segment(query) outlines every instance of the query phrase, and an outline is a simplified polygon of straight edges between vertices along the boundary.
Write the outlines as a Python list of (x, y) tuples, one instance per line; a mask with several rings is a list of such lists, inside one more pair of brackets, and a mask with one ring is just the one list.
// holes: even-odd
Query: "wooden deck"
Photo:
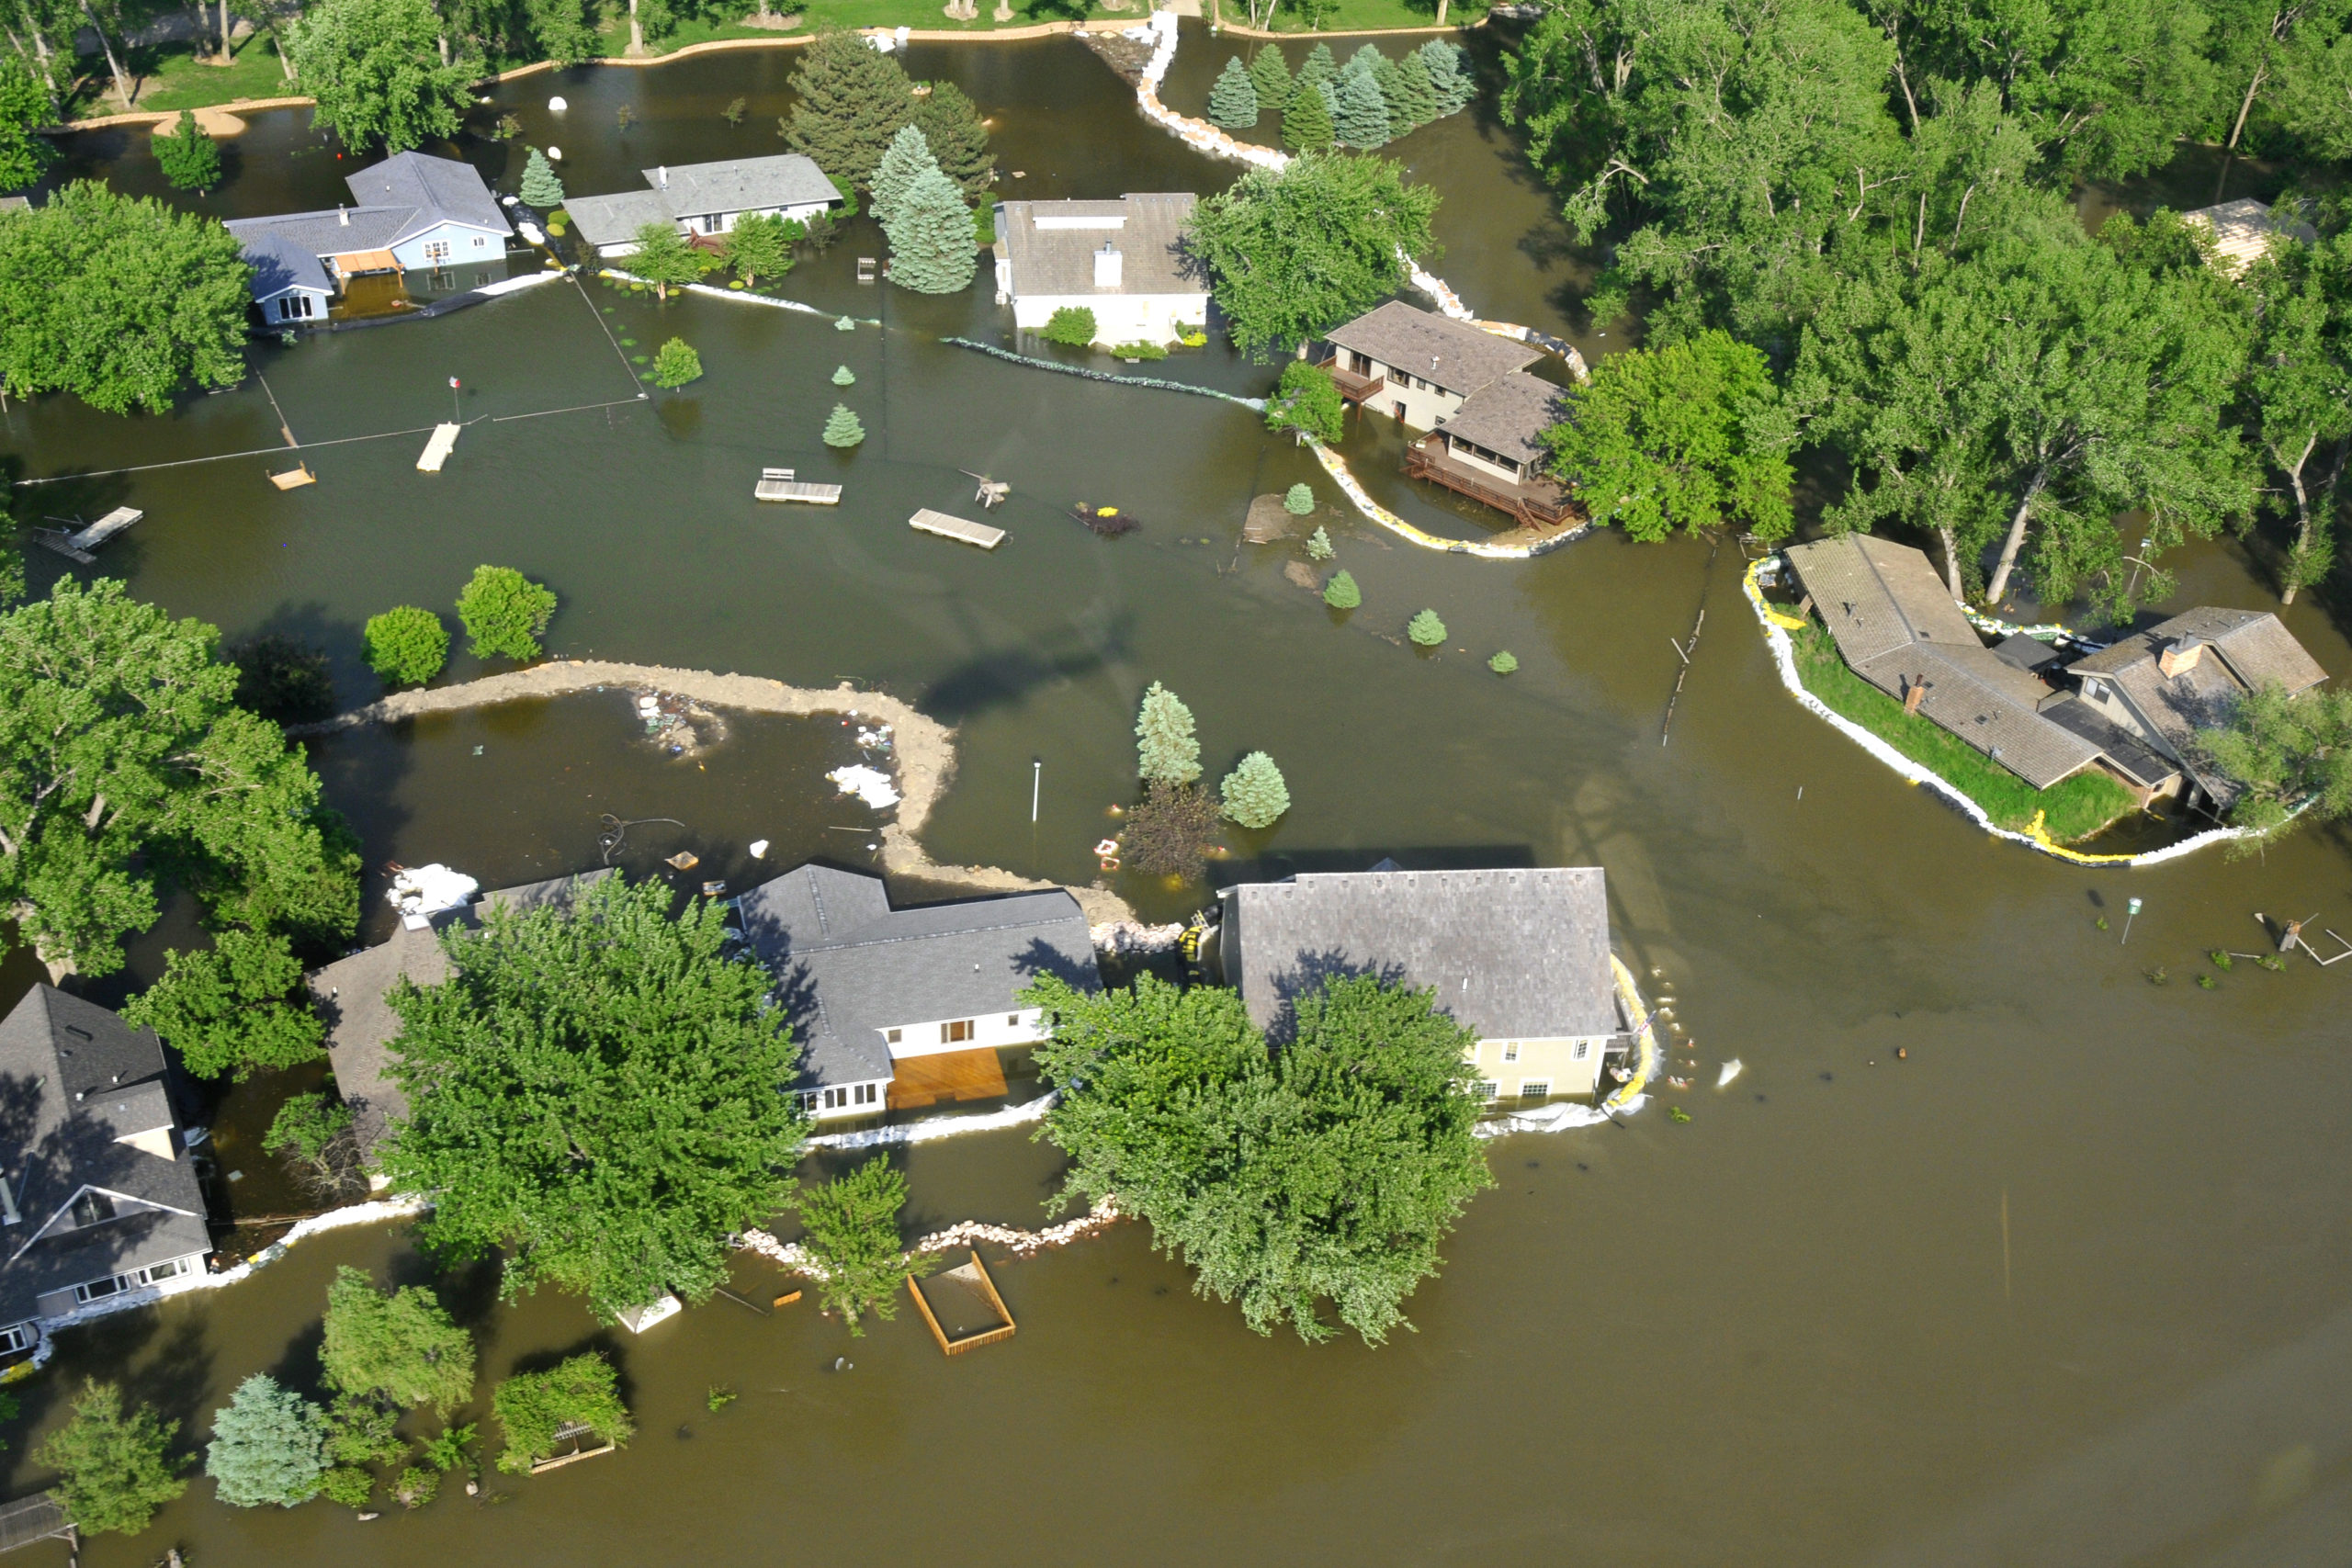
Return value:
[(1380, 394), (1385, 388), (1385, 378), (1367, 377), (1341, 367), (1336, 355), (1320, 362), (1319, 367), (1331, 376), (1344, 401), (1361, 404)]
[(940, 513), (926, 508), (919, 510), (910, 518), (910, 525), (915, 529), (992, 550), (1008, 536), (1005, 530)]
[(972, 1348), (1012, 1337), (1017, 1326), (976, 1250), (970, 1250), (967, 1263), (946, 1271), (944, 1277), (974, 1291), (987, 1302), (1000, 1319), (998, 1325), (953, 1337), (945, 1331), (918, 1280), (910, 1276), (908, 1285), (923, 1317), (944, 1354), (953, 1357)]
[(1506, 513), (1526, 527), (1541, 531), (1555, 531), (1584, 521), (1582, 511), (1556, 482), (1542, 479), (1515, 483), (1465, 463), (1445, 449), (1442, 436), (1432, 434), (1407, 446), (1404, 468), (1408, 477), (1430, 480)]
[(892, 1111), (915, 1110), (943, 1103), (1005, 1097), (1010, 1092), (999, 1052), (991, 1047), (899, 1058), (893, 1063), (894, 1077), (888, 1092), (888, 1108)]
[(822, 505), (837, 505), (843, 491), (841, 485), (797, 481), (795, 471), (789, 468), (763, 468), (762, 477), (755, 487), (755, 499), (763, 502), (797, 502)]
[(42, 1540), (62, 1539), (79, 1547), (75, 1527), (50, 1493), (41, 1492), (0, 1506), (0, 1552), (10, 1551)]

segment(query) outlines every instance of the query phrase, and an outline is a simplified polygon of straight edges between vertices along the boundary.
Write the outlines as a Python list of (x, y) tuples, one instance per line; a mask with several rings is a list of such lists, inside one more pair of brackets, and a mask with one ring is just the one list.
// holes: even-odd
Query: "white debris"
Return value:
[(519, 221), (517, 227), (520, 233), (526, 243), (536, 245), (544, 244), (545, 236), (536, 224), (526, 219)]
[(1739, 1059), (1735, 1058), (1724, 1062), (1721, 1065), (1716, 1087), (1720, 1089), (1727, 1086), (1735, 1080), (1743, 1070), (1744, 1065)]
[(618, 1321), (634, 1334), (641, 1334), (650, 1327), (677, 1314), (683, 1310), (682, 1303), (674, 1294), (665, 1293), (651, 1303), (639, 1308), (623, 1311), (617, 1314)]
[(562, 158), (562, 153), (560, 147), (552, 144), (544, 149), (545, 154), (550, 162), (560, 162)]
[(430, 915), (465, 906), (479, 889), (478, 881), (437, 863), (419, 868), (398, 871), (386, 898), (401, 912), (407, 929), (421, 929), (430, 923)]
[(896, 805), (900, 801), (899, 793), (888, 775), (876, 769), (859, 764), (854, 764), (831, 771), (827, 776), (842, 793), (858, 795), (867, 806), (877, 809)]
[(763, 839), (751, 842), (748, 852), (753, 859), (763, 859), (769, 846), (770, 840)]
[(1090, 927), (1091, 942), (1097, 952), (1117, 955), (1157, 953), (1175, 950), (1187, 928), (1182, 923), (1149, 925), (1130, 921), (1116, 921)]
[(549, 97), (547, 107), (552, 112), (560, 113), (565, 111), (568, 107), (566, 99), (560, 96)]

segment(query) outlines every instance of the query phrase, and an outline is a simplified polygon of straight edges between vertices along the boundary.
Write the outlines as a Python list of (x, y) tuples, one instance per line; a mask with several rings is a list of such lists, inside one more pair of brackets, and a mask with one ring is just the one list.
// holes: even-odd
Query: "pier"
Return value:
[(843, 491), (841, 485), (797, 481), (793, 468), (766, 468), (762, 470), (762, 477), (755, 487), (755, 499), (762, 502), (796, 502), (822, 505), (837, 505)]
[(1008, 536), (1005, 530), (927, 509), (920, 509), (910, 518), (910, 525), (915, 529), (993, 550)]

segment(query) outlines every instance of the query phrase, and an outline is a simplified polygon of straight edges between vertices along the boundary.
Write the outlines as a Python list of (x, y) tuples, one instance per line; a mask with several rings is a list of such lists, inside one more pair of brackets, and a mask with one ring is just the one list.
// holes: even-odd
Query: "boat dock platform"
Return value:
[(458, 441), (461, 426), (452, 423), (443, 423), (436, 425), (427, 445), (415, 466), (420, 472), (436, 473), (440, 471)]
[(39, 541), (53, 550), (85, 565), (95, 564), (95, 556), (90, 552), (143, 518), (143, 510), (119, 506), (96, 522), (69, 534), (47, 529), (36, 531)]
[(944, 513), (929, 509), (920, 509), (910, 518), (910, 525), (915, 529), (992, 550), (1008, 536), (1005, 530)]
[(838, 505), (842, 491), (840, 485), (797, 481), (793, 468), (765, 468), (755, 488), (755, 499), (763, 502), (797, 502), (823, 505)]

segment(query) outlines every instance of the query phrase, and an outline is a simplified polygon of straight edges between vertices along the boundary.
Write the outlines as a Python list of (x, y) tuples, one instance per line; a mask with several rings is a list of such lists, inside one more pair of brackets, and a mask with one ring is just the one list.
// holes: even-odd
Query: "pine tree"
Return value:
[(537, 209), (550, 209), (562, 204), (566, 197), (565, 189), (543, 152), (535, 146), (528, 150), (526, 168), (521, 181), (520, 195), (526, 204)]
[(1318, 562), (1327, 561), (1334, 558), (1336, 551), (1324, 527), (1319, 525), (1307, 540), (1305, 548), (1310, 559)]
[(1202, 773), (1193, 717), (1186, 705), (1155, 681), (1142, 698), (1136, 731), (1138, 741), (1138, 772), (1146, 783), (1176, 785), (1193, 784)]
[(1350, 147), (1367, 151), (1382, 147), (1393, 137), (1388, 108), (1371, 71), (1351, 67), (1341, 78), (1334, 123), (1336, 140)]
[(1293, 100), (1304, 90), (1335, 81), (1339, 73), (1336, 59), (1329, 42), (1317, 42), (1300, 67), (1293, 89)]
[(920, 128), (941, 171), (956, 183), (967, 201), (978, 201), (987, 198), (995, 178), (995, 164), (985, 122), (969, 97), (953, 82), (933, 83), (931, 95), (914, 101), (913, 123)]
[(1458, 47), (1441, 39), (1432, 39), (1424, 43), (1418, 52), (1423, 61), (1437, 96), (1439, 117), (1442, 118), (1461, 111), (1475, 95), (1476, 87), (1464, 62), (1464, 56)]
[(1423, 55), (1419, 51), (1408, 54), (1396, 70), (1397, 86), (1392, 107), (1409, 128), (1418, 128), (1440, 118), (1439, 100)]
[(662, 344), (654, 356), (651, 378), (657, 388), (673, 389), (701, 378), (703, 367), (696, 350), (681, 339), (673, 337)]
[(217, 1483), (220, 1500), (235, 1506), (251, 1507), (271, 1505), (292, 1507), (317, 1494), (326, 1466), (322, 1414), (313, 1403), (259, 1372), (240, 1384), (230, 1404), (214, 1414), (214, 1436), (207, 1449), (206, 1471)]
[(1353, 610), (1361, 605), (1362, 598), (1359, 587), (1350, 573), (1342, 568), (1327, 582), (1324, 592), (1325, 602), (1330, 607), (1341, 610)]
[(191, 110), (181, 110), (173, 136), (156, 136), (151, 140), (167, 180), (175, 189), (206, 191), (221, 178), (221, 162), (217, 142), (198, 127)]
[(1303, 83), (1295, 89), (1282, 125), (1283, 145), (1296, 153), (1318, 153), (1329, 151), (1335, 135), (1332, 120), (1324, 95), (1329, 91), (1328, 85), (1317, 85)]
[(1262, 45), (1250, 61), (1248, 68), (1261, 111), (1279, 114), (1286, 109), (1294, 84), (1285, 60), (1278, 46)]
[(869, 186), (875, 171), (893, 135), (912, 118), (911, 84), (896, 58), (875, 51), (859, 34), (845, 29), (820, 34), (805, 51), (789, 83), (798, 98), (789, 117), (778, 124), (790, 150), (809, 156), (826, 174), (862, 188)]
[(1403, 106), (1403, 85), (1398, 64), (1381, 54), (1371, 67), (1370, 73), (1389, 112), (1392, 137), (1406, 135), (1419, 123), (1408, 117)]
[(840, 449), (853, 448), (862, 443), (866, 436), (862, 424), (855, 414), (843, 404), (837, 403), (828, 418), (821, 436), (826, 445)]
[(1419, 647), (1434, 648), (1443, 645), (1448, 634), (1445, 626), (1433, 610), (1425, 608), (1411, 618), (1407, 628), (1409, 639)]
[(972, 214), (954, 183), (934, 167), (921, 174), (898, 202), (895, 220), (885, 228), (891, 250), (890, 276), (892, 283), (928, 294), (950, 294), (968, 288), (977, 269), (977, 248)]
[(1378, 66), (1385, 58), (1374, 43), (1365, 42), (1348, 60), (1340, 73), (1343, 77), (1351, 73), (1363, 71), (1376, 71)]
[(855, 384), (856, 378), (845, 364), (838, 367), (831, 378), (832, 383), (838, 387), (846, 387)]
[(1230, 57), (1216, 82), (1209, 96), (1206, 118), (1214, 124), (1226, 129), (1250, 129), (1258, 123), (1260, 107), (1252, 80), (1238, 56)]
[(1246, 829), (1261, 829), (1270, 827), (1289, 809), (1291, 803), (1283, 775), (1270, 756), (1262, 750), (1249, 752), (1219, 784), (1224, 816)]
[(1311, 486), (1302, 481), (1290, 486), (1283, 501), (1285, 512), (1294, 516), (1305, 516), (1312, 512), (1315, 504)]
[(893, 221), (899, 202), (920, 175), (940, 168), (922, 130), (910, 123), (897, 130), (872, 175), (872, 194), (866, 209), (887, 231)]

